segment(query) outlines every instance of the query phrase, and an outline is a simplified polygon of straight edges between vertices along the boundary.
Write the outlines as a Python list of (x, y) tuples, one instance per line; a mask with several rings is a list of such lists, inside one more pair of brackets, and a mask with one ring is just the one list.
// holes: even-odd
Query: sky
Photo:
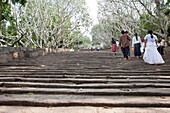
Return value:
[[(97, 5), (97, 1), (95, 0), (86, 0), (87, 4), (89, 8), (89, 12), (90, 16), (91, 17), (93, 21), (93, 25), (98, 24), (97, 15), (97, 9), (98, 11)], [(92, 37), (91, 36), (88, 32), (87, 35), (89, 37), (90, 37), (91, 42), (92, 41)], [(91, 31), (92, 26), (90, 29)]]
[(91, 17), (92, 18), (94, 23), (93, 22), (94, 25), (98, 23), (97, 16), (97, 9), (98, 11), (97, 5), (97, 1), (95, 0), (86, 0), (87, 4), (89, 8), (89, 12)]

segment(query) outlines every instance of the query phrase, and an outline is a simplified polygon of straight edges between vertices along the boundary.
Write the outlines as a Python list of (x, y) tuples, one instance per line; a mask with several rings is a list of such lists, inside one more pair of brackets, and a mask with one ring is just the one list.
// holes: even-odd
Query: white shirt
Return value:
[(117, 48), (119, 45), (119, 41), (116, 41)]
[(136, 40), (136, 36), (134, 36), (132, 40), (132, 46), (133, 48), (135, 44), (140, 43), (141, 43), (141, 39), (138, 35), (138, 40)]
[(147, 40), (146, 46), (156, 46), (155, 40), (157, 40), (157, 36), (153, 34), (153, 38), (152, 39), (150, 34), (149, 34), (147, 35), (146, 35), (144, 39), (148, 39)]
[(160, 46), (165, 46), (165, 40), (163, 38), (160, 43)]

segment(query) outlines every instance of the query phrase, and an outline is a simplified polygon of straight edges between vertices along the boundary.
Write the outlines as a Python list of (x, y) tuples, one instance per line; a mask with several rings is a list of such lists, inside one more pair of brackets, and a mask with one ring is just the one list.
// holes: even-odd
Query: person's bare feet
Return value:
[(155, 63), (155, 65), (160, 65), (164, 63), (162, 63)]
[(128, 55), (128, 60), (130, 60), (131, 59)]

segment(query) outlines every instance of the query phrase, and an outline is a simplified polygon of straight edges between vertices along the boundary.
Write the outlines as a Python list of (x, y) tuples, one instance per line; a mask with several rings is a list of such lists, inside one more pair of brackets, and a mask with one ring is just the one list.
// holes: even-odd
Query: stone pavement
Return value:
[[(170, 60), (169, 55), (163, 57), (167, 63), (163, 65), (150, 65), (144, 64), (143, 60), (132, 57), (130, 61), (123, 60), (121, 52), (114, 56), (110, 51), (80, 51), (78, 52), (61, 52), (49, 54), (49, 55), (32, 58), (17, 59), (7, 63), (0, 64), (0, 113), (41, 113), (78, 113), (127, 113), (166, 113), (170, 112)], [(23, 107), (28, 106), (30, 107)]]
[(169, 113), (170, 111), (170, 109), (166, 108), (120, 108), (104, 107), (91, 107), (87, 106), (83, 107), (47, 107), (49, 108), (45, 107), (23, 107), (17, 106), (13, 107), (9, 106), (1, 106), (0, 109), (0, 113)]

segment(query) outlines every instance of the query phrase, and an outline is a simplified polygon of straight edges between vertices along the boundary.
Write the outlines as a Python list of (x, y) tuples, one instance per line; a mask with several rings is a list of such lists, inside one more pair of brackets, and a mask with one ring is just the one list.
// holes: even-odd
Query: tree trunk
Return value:
[(25, 44), (20, 40), (18, 43), (23, 47), (25, 47)]
[(24, 36), (26, 34), (21, 34), (21, 37), (12, 44), (11, 47), (15, 47), (13, 46), (17, 43), (21, 44), (21, 46), (25, 46), (24, 45), (21, 41), (21, 40)]

